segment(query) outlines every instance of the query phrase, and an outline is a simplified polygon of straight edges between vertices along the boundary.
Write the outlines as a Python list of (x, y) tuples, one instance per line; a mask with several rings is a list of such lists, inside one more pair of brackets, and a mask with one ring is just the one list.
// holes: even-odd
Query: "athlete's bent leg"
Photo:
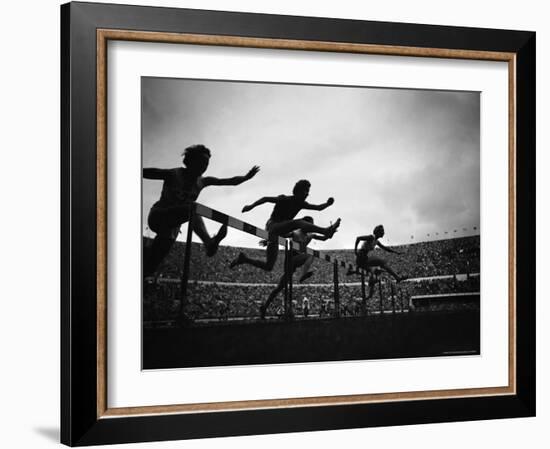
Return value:
[(211, 257), (216, 254), (220, 243), (227, 234), (227, 225), (223, 224), (220, 228), (218, 232), (214, 237), (210, 237), (203, 220), (202, 216), (195, 216), (193, 224), (193, 230), (199, 237), (203, 242), (205, 246), (205, 250), (208, 257)]
[(152, 245), (148, 252), (148, 254), (144, 261), (143, 271), (144, 277), (151, 276), (154, 274), (163, 260), (167, 256), (175, 241), (175, 237), (169, 236), (162, 236), (157, 234), (153, 241)]
[(308, 221), (300, 219), (284, 221), (273, 224), (271, 231), (279, 235), (284, 235), (292, 232), (298, 229), (300, 229), (306, 233), (311, 232), (318, 233), (323, 235), (332, 236), (339, 226), (341, 220), (339, 219), (333, 224), (327, 227), (321, 227), (314, 224)]
[(402, 278), (394, 271), (389, 266), (385, 260), (381, 258), (376, 256), (371, 256), (373, 257), (369, 257), (368, 262), (367, 261), (368, 266), (377, 266), (387, 272), (395, 278), (397, 282), (399, 282), (404, 279)]
[(238, 256), (238, 257), (230, 263), (230, 268), (233, 268), (238, 265), (243, 264), (248, 264), (266, 271), (272, 271), (278, 256), (278, 240), (269, 240), (267, 245), (266, 252), (266, 261), (251, 258), (242, 252)]

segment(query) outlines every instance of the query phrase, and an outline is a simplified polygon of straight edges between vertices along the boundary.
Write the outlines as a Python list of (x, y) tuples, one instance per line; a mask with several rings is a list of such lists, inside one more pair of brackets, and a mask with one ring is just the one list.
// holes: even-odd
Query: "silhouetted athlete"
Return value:
[[(238, 185), (252, 178), (259, 170), (259, 166), (254, 166), (246, 175), (229, 178), (204, 177), (202, 176), (208, 167), (211, 155), (209, 149), (203, 145), (194, 145), (185, 149), (183, 155), (183, 167), (170, 169), (148, 168), (143, 168), (143, 177), (146, 179), (163, 180), (163, 185), (160, 199), (152, 207), (148, 216), (148, 225), (156, 234), (152, 245), (144, 261), (144, 277), (152, 275), (169, 252), (175, 241), (180, 229), (181, 225), (189, 221), (191, 207), (198, 197), (203, 188), (214, 185), (221, 186)], [(211, 257), (216, 253), (220, 242), (227, 235), (227, 225), (222, 225), (216, 235), (211, 238), (201, 216), (195, 216), (193, 222), (193, 230), (204, 243), (207, 256)]]
[(307, 233), (311, 232), (323, 235), (331, 238), (338, 228), (341, 220), (339, 219), (333, 224), (327, 227), (320, 227), (302, 219), (293, 219), (301, 209), (322, 211), (334, 203), (334, 198), (329, 198), (326, 203), (315, 205), (306, 202), (306, 198), (308, 197), (311, 184), (306, 180), (300, 180), (295, 185), (293, 189), (293, 195), (280, 195), (276, 197), (264, 197), (249, 205), (243, 207), (242, 212), (247, 212), (260, 205), (266, 203), (273, 203), (274, 205), (270, 219), (266, 222), (266, 229), (269, 235), (267, 244), (266, 255), (266, 260), (260, 260), (251, 258), (241, 252), (236, 259), (231, 262), (230, 269), (241, 264), (248, 264), (267, 271), (272, 271), (278, 255), (278, 237), (286, 235), (294, 231), (299, 229)]
[[(307, 253), (307, 246), (313, 239), (324, 241), (330, 238), (329, 236), (312, 233), (306, 233), (301, 229), (292, 232), (292, 240), (296, 242), (300, 243), (300, 250), (291, 249), (291, 276), (302, 265), (305, 269), (300, 279), (300, 283), (314, 274), (309, 269), (313, 260), (313, 256)], [(271, 303), (284, 288), (287, 281), (287, 276), (285, 272), (281, 277), (278, 284), (268, 297), (265, 303), (260, 306), (260, 318), (264, 320), (266, 311)], [(312, 217), (307, 216), (302, 218), (302, 220), (313, 224), (314, 222)]]
[[(374, 228), (372, 235), (360, 236), (356, 238), (355, 246), (356, 264), (358, 268), (369, 271), (370, 267), (379, 267), (390, 274), (399, 282), (405, 279), (404, 277), (400, 277), (396, 272), (392, 270), (385, 260), (375, 255), (369, 255), (375, 248), (377, 246), (388, 252), (400, 255), (403, 254), (383, 245), (379, 240), (385, 233), (383, 225), (379, 225)], [(359, 273), (351, 270), (346, 274), (350, 275)], [(364, 242), (359, 249), (358, 248), (359, 242)]]

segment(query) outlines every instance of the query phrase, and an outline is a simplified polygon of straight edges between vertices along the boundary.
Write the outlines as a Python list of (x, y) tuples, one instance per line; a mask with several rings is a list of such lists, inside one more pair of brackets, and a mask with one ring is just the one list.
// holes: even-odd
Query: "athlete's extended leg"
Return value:
[[(277, 286), (271, 292), (268, 297), (266, 301), (260, 308), (260, 318), (264, 320), (266, 311), (271, 303), (284, 288), (287, 280), (287, 276), (285, 272), (281, 277)], [(292, 257), (292, 265), (291, 269), (292, 271), (291, 277), (298, 268), (303, 265), (307, 260), (307, 254), (300, 254)]]
[(271, 271), (274, 266), (278, 256), (278, 241), (275, 236), (275, 238), (269, 240), (267, 244), (266, 253), (266, 257), (265, 261), (251, 258), (242, 252), (239, 253), (238, 257), (231, 262), (230, 267), (231, 269), (238, 265), (243, 264), (248, 264), (267, 271)]
[(308, 221), (299, 219), (284, 221), (273, 224), (273, 225), (270, 231), (278, 235), (285, 235), (299, 229), (306, 233), (317, 233), (331, 237), (336, 231), (340, 225), (341, 219), (339, 218), (335, 223), (327, 227), (320, 227)]
[(149, 249), (147, 256), (144, 258), (143, 271), (144, 277), (152, 276), (156, 271), (163, 260), (169, 252), (175, 241), (175, 237), (169, 236), (162, 236), (157, 234), (153, 241), (152, 245)]
[(260, 306), (260, 317), (262, 320), (265, 319), (265, 315), (268, 308), (271, 303), (282, 290), (283, 290), (286, 283), (286, 275), (282, 275), (279, 281), (279, 282), (275, 288), (270, 293), (265, 303)]
[(294, 230), (301, 229), (305, 232), (315, 232), (332, 237), (340, 225), (341, 220), (339, 219), (333, 224), (326, 228), (322, 228), (304, 220), (292, 220), (274, 223), (269, 231), (271, 236), (267, 246), (266, 255), (266, 260), (264, 261), (250, 258), (241, 252), (236, 259), (231, 262), (230, 269), (241, 264), (248, 264), (267, 271), (271, 271), (276, 261), (278, 253), (278, 244), (277, 237), (288, 234)]
[(404, 278), (400, 277), (387, 263), (384, 259), (380, 258), (377, 256), (371, 256), (373, 257), (369, 257), (367, 264), (369, 266), (377, 266), (379, 267), (393, 276), (397, 282), (401, 282)]
[(208, 257), (211, 257), (216, 254), (220, 243), (227, 234), (227, 224), (223, 224), (219, 229), (218, 233), (214, 237), (210, 237), (205, 225), (202, 217), (198, 215), (194, 217), (193, 230), (199, 237), (203, 242), (205, 246), (205, 250)]

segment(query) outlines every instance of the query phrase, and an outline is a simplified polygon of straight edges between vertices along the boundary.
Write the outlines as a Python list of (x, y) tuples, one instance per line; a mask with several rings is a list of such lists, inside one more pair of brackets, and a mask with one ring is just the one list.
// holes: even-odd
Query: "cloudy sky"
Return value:
[[(340, 216), (343, 224), (332, 240), (314, 245), (320, 248), (352, 248), (357, 235), (370, 234), (374, 226), (381, 223), (386, 227), (385, 243), (395, 244), (478, 233), (480, 213), (480, 98), (478, 92), (460, 92), (254, 83), (154, 78), (142, 78), (142, 146), (144, 167), (174, 168), (181, 165), (181, 152), (189, 145), (200, 143), (209, 147), (213, 153), (207, 175), (226, 177), (245, 174), (254, 164), (261, 167), (260, 173), (250, 181), (235, 187), (209, 187), (201, 192), (199, 202), (263, 228), (273, 206), (265, 204), (245, 214), (241, 213), (242, 207), (262, 197), (290, 194), (295, 181), (305, 178), (311, 182), (309, 203), (322, 203), (332, 196), (336, 204), (322, 212), (308, 211), (318, 225), (325, 226)], [(143, 227), (145, 235), (153, 235), (146, 228), (146, 217), (151, 205), (160, 197), (161, 181), (143, 180)], [(224, 243), (236, 246), (256, 246), (258, 240), (232, 230)], [(207, 221), (208, 229), (214, 233), (219, 225)]]

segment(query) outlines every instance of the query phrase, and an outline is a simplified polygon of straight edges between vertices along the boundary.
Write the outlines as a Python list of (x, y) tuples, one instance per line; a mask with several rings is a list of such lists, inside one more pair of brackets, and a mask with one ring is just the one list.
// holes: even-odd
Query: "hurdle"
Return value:
[[(388, 274), (384, 274), (384, 276), (381, 275), (377, 277), (377, 281), (379, 292), (379, 314), (390, 313), (394, 316), (397, 312), (397, 302), (399, 299), (400, 307), (400, 312), (404, 312), (403, 302), (403, 298), (404, 294), (399, 288), (397, 284)], [(383, 287), (383, 284), (390, 286), (387, 293), (390, 302), (388, 310), (383, 303), (386, 298)], [(386, 279), (384, 283), (382, 281), (383, 276)]]
[(285, 287), (284, 292), (284, 315), (286, 319), (291, 319), (293, 316), (292, 292), (293, 288), (292, 265), (292, 259), (291, 254), (289, 248), (290, 246), (288, 241), (285, 241), (284, 264), (284, 270), (286, 277)]
[(180, 284), (180, 304), (178, 318), (179, 324), (182, 325), (189, 321), (188, 317), (186, 316), (185, 311), (187, 304), (188, 295), (187, 291), (191, 254), (191, 246), (195, 213), (195, 207), (190, 206), (188, 226), (186, 238), (186, 243), (184, 255), (184, 264)]
[[(189, 321), (185, 311), (188, 300), (187, 283), (188, 285), (191, 254), (193, 227), (193, 222), (197, 215), (265, 240), (269, 239), (269, 233), (264, 229), (238, 219), (199, 203), (190, 203), (190, 209), (184, 256), (184, 263), (180, 280), (181, 290), (178, 322), (184, 324)], [(292, 261), (291, 250), (304, 251), (308, 254), (320, 260), (333, 264), (335, 295), (335, 316), (339, 318), (338, 268), (346, 268), (350, 270), (358, 270), (354, 265), (307, 247), (303, 248), (302, 244), (290, 238), (278, 237), (278, 244), (283, 247), (285, 256), (284, 267), (286, 278), (284, 304), (285, 316), (290, 319), (293, 315), (292, 306)]]
[(362, 307), (362, 316), (366, 316), (368, 312), (367, 305), (366, 284), (365, 281), (365, 270), (362, 269), (360, 274), (361, 278), (361, 287)]

